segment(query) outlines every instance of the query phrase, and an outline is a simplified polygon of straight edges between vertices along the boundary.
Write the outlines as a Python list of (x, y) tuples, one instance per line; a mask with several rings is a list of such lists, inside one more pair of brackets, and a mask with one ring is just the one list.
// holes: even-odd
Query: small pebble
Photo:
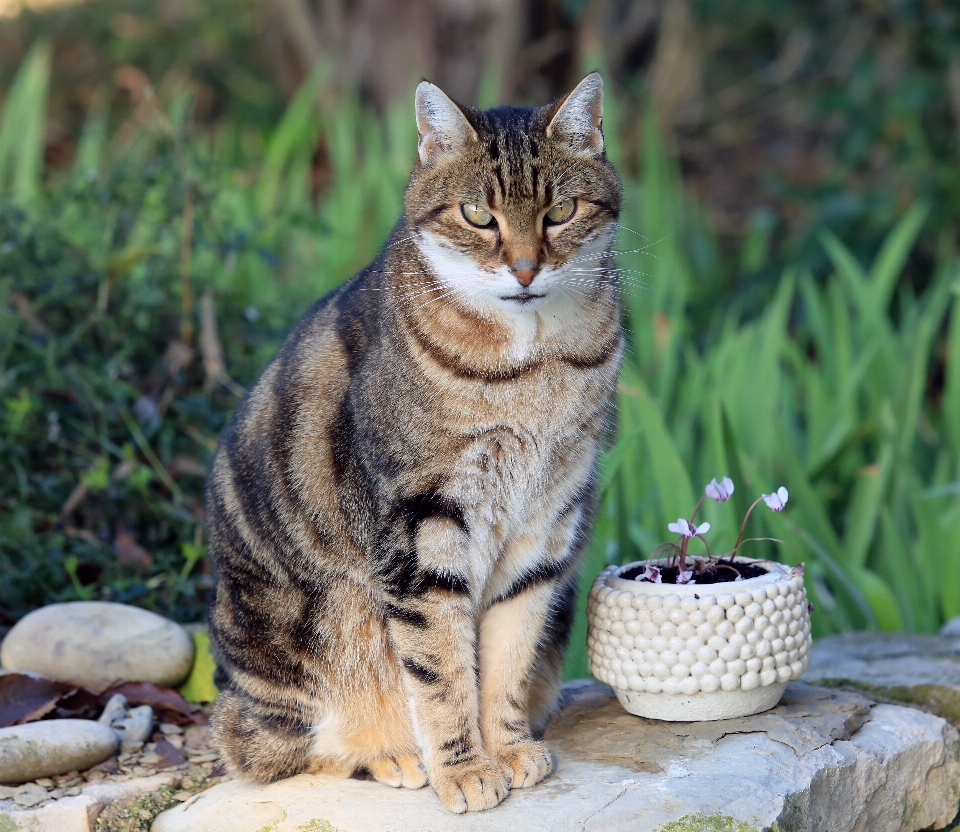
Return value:
[(183, 728), (177, 725), (170, 723), (161, 723), (159, 727), (161, 732), (169, 737), (171, 735), (176, 735), (184, 733)]
[(175, 747), (179, 749), (184, 747), (185, 740), (182, 735), (170, 735), (166, 737), (166, 741)]
[(154, 716), (152, 708), (146, 704), (129, 710), (125, 717), (119, 724), (114, 723), (113, 727), (120, 730), (121, 735), (120, 739), (124, 748), (137, 744), (141, 747), (144, 742), (149, 738), (152, 731)]
[(212, 752), (206, 752), (208, 753), (196, 754), (189, 754), (190, 763), (197, 764), (209, 762), (214, 762), (219, 759), (219, 755)]
[(162, 758), (154, 752), (142, 755), (139, 761), (141, 765), (154, 765), (159, 762)]
[(191, 798), (194, 795), (188, 791), (180, 791), (171, 795), (171, 799), (181, 802), (183, 802)]
[(59, 789), (54, 789), (48, 792), (48, 797), (52, 799), (59, 799), (63, 797), (64, 793)]
[(27, 807), (35, 806), (48, 799), (47, 791), (40, 786), (33, 783), (29, 783), (14, 796), (14, 801), (19, 805)]
[(72, 787), (64, 790), (64, 795), (69, 797), (81, 795), (81, 789), (78, 787)]
[(127, 754), (134, 755), (140, 752), (143, 747), (143, 741), (138, 741), (134, 742), (123, 742), (122, 751)]
[(49, 789), (53, 788), (55, 784), (53, 780), (49, 778), (37, 778), (34, 782), (38, 785), (44, 787), (45, 789)]
[(17, 787), (4, 786), (0, 785), (0, 800), (12, 798), (19, 792), (19, 788)]
[(207, 748), (210, 736), (210, 732), (208, 727), (199, 725), (189, 725), (184, 732), (185, 744), (188, 749), (192, 749)]

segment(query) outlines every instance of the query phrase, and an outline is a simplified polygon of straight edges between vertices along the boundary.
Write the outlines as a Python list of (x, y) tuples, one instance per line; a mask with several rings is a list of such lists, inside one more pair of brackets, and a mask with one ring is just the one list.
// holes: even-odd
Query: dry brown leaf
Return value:
[(202, 713), (194, 714), (189, 704), (177, 691), (148, 682), (127, 682), (104, 691), (99, 698), (102, 704), (106, 703), (113, 694), (120, 693), (126, 697), (131, 706), (150, 705), (157, 716), (158, 720), (183, 725), (191, 723), (205, 724), (206, 718)]
[(75, 686), (45, 678), (18, 673), (7, 673), (0, 676), (0, 728), (36, 721), (54, 711), (58, 702), (66, 695), (76, 692)]
[(134, 567), (139, 570), (148, 570), (152, 565), (152, 558), (148, 551), (137, 543), (130, 529), (120, 522), (116, 529), (113, 546), (118, 558), (123, 563)]

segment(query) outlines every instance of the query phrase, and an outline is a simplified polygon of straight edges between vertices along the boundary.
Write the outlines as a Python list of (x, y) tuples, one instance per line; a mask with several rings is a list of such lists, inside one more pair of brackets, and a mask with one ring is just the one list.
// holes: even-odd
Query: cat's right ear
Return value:
[(416, 120), (419, 137), (418, 154), (422, 164), (431, 165), (445, 153), (454, 152), (462, 148), (468, 143), (477, 140), (477, 135), (457, 104), (451, 99), (437, 86), (427, 81), (421, 81), (417, 88), (415, 99)]

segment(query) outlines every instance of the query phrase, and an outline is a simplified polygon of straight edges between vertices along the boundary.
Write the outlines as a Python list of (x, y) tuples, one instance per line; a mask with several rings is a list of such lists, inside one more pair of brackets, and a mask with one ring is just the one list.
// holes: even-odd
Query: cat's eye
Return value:
[(567, 222), (574, 215), (576, 208), (576, 200), (572, 198), (555, 203), (548, 211), (545, 216), (547, 221), (552, 224), (559, 224)]
[(471, 225), (482, 228), (490, 226), (494, 219), (491, 212), (475, 204), (461, 204), (461, 211), (464, 217)]

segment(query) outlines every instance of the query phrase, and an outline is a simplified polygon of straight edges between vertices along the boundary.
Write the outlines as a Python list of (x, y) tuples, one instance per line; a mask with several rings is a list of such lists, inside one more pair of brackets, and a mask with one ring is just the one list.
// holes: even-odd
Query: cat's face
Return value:
[(547, 107), (532, 109), (504, 107), (482, 112), (458, 106), (434, 86), (424, 81), (417, 90), (417, 118), (420, 137), (419, 160), (406, 194), (407, 221), (416, 230), (418, 244), (449, 296), (481, 312), (548, 313), (590, 295), (597, 281), (610, 278), (604, 261), (612, 240), (621, 201), (621, 181), (603, 153), (602, 118), (602, 83), (597, 73), (589, 75), (569, 96)]

